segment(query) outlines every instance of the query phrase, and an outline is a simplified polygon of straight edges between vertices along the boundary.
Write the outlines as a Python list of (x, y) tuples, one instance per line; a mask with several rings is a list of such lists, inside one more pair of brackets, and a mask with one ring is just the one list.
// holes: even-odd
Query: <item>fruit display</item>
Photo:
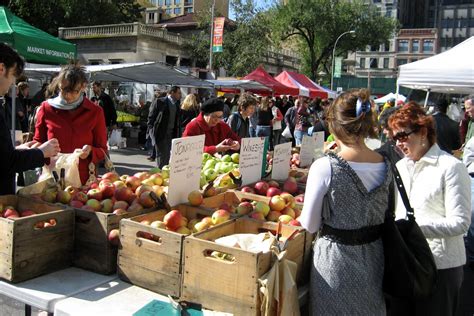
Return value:
[(247, 185), (240, 188), (241, 192), (263, 196), (270, 198), (277, 195), (289, 195), (293, 197), (296, 204), (302, 205), (304, 201), (304, 187), (297, 182), (296, 178), (289, 176), (281, 185), (279, 181), (271, 180), (267, 181), (263, 180), (259, 181), (252, 185)]
[[(235, 188), (236, 182), (235, 184), (234, 178), (239, 177), (240, 173), (238, 170), (240, 157), (239, 153), (233, 153), (232, 155), (226, 154), (220, 157), (213, 156), (207, 153), (203, 153), (202, 160), (202, 166), (200, 178), (200, 185), (201, 189), (205, 189), (205, 186), (209, 183), (219, 191), (231, 188)], [(209, 196), (216, 195), (211, 191)], [(232, 176), (229, 174), (232, 173)]]

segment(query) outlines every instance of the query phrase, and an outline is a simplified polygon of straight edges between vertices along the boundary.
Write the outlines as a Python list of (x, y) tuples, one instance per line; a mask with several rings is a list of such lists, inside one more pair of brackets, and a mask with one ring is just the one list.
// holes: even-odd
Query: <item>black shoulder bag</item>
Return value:
[(396, 191), (392, 189), (390, 193), (389, 208), (386, 214), (382, 235), (384, 248), (385, 266), (383, 284), (383, 291), (391, 297), (414, 300), (422, 300), (431, 296), (435, 289), (437, 281), (437, 268), (431, 251), (424, 235), (415, 220), (414, 211), (409, 202), (408, 197), (398, 170), (394, 164), (390, 163), (391, 168), (399, 191), (406, 209), (407, 215), (407, 219), (395, 220), (394, 208), (395, 195)]

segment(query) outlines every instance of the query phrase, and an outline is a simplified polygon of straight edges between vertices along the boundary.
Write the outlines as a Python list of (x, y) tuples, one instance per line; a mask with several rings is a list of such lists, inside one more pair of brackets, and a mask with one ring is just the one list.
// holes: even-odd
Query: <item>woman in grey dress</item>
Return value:
[(381, 228), (388, 205), (388, 197), (389, 185), (392, 177), (388, 163), (382, 156), (368, 148), (365, 144), (366, 137), (376, 138), (374, 114), (369, 100), (369, 92), (365, 89), (347, 92), (339, 96), (329, 108), (328, 119), (330, 131), (335, 137), (340, 150), (337, 154), (330, 154), (314, 162), (309, 173), (304, 206), (300, 220), (303, 226), (310, 232), (320, 232), (315, 243), (310, 285), (311, 309), (313, 315), (386, 315), (382, 285), (384, 265), (383, 246), (380, 237)]

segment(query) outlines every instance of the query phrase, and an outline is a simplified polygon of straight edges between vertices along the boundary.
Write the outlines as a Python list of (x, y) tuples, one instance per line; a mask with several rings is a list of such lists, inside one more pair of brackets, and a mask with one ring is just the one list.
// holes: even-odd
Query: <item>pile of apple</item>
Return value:
[(297, 183), (304, 184), (306, 184), (307, 180), (307, 173), (293, 169), (289, 171), (289, 177), (293, 177), (295, 178)]
[(296, 178), (289, 176), (284, 182), (281, 188), (279, 183), (274, 180), (266, 181), (262, 180), (254, 184), (253, 187), (249, 186), (245, 186), (241, 188), (241, 192), (251, 193), (260, 195), (270, 197), (270, 198), (277, 195), (281, 195), (285, 193), (295, 197), (295, 201), (298, 203), (304, 203), (304, 192), (298, 188), (298, 183)]
[(295, 168), (301, 167), (300, 166), (300, 154), (298, 153), (293, 153), (290, 160), (290, 167)]
[[(226, 154), (219, 158), (211, 155), (208, 153), (203, 153), (202, 160), (202, 165), (200, 181), (200, 187), (203, 188), (209, 181), (214, 181), (221, 175), (231, 172), (233, 172), (237, 177), (239, 173), (234, 171), (238, 170), (240, 157), (239, 153), (235, 153), (231, 155)], [(233, 184), (233, 180), (229, 177), (223, 177), (214, 183), (214, 186), (220, 188), (227, 188)]]
[[(21, 210), (16, 210), (14, 206), (8, 206), (2, 207), (4, 206), (0, 204), (0, 211), (1, 217), (9, 219), (32, 216), (38, 214), (32, 210), (28, 209)], [(34, 226), (35, 229), (39, 229), (44, 228), (56, 226), (57, 223), (55, 219), (51, 219), (37, 222)]]
[(139, 172), (132, 176), (124, 175), (120, 176), (114, 172), (108, 172), (95, 182), (81, 188), (68, 187), (63, 190), (59, 190), (56, 188), (48, 188), (41, 194), (41, 199), (50, 203), (59, 203), (69, 205), (75, 208), (96, 212), (113, 213), (117, 215), (154, 207), (157, 205), (151, 195), (153, 191), (159, 197), (164, 191), (164, 182), (169, 178), (169, 172), (163, 171), (155, 173), (145, 172)]

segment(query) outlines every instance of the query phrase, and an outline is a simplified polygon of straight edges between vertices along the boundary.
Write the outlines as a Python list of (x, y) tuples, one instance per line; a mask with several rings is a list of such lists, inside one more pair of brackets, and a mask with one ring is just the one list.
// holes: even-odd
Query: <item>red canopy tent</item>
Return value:
[(285, 85), (290, 86), (299, 90), (299, 95), (308, 97), (313, 98), (319, 97), (320, 98), (328, 98), (328, 93), (317, 86), (307, 77), (305, 75), (294, 72), (286, 71), (282, 71), (279, 75), (275, 77), (276, 80)]
[[(299, 94), (299, 89), (297, 88), (288, 86), (276, 80), (270, 75), (261, 67), (259, 66), (252, 72), (243, 78), (245, 80), (253, 80), (258, 82), (272, 89), (276, 95), (291, 95), (295, 96)], [(259, 92), (252, 90), (251, 91), (262, 94), (268, 94), (268, 91), (263, 91)]]

